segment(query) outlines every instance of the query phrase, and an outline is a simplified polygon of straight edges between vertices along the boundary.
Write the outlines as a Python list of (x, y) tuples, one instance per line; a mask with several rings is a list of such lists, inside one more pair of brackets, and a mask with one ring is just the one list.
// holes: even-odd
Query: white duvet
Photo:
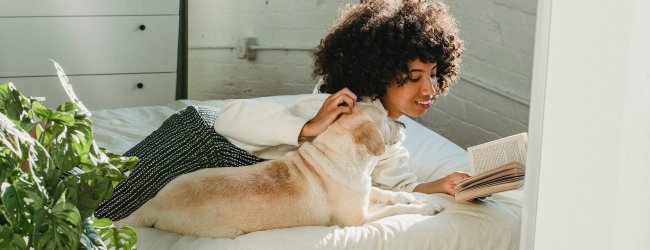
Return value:
[[(169, 233), (149, 228), (138, 228), (138, 249), (338, 249), (517, 249), (519, 244), (522, 191), (517, 190), (493, 195), (483, 201), (472, 203), (458, 203), (450, 196), (441, 194), (429, 195), (414, 193), (417, 197), (441, 205), (446, 209), (434, 216), (411, 215), (401, 215), (390, 217), (358, 227), (304, 227), (270, 230), (251, 233), (233, 239), (211, 238), (200, 238)], [(228, 102), (223, 100), (207, 101), (181, 100), (167, 106), (159, 106), (101, 110), (93, 111), (93, 115), (95, 139), (99, 145), (117, 153), (124, 153), (161, 125), (164, 120), (178, 110), (189, 105), (202, 105), (219, 107)], [(419, 181), (429, 181), (443, 177), (454, 171), (468, 171), (469, 161), (465, 151), (441, 136), (404, 116), (401, 120), (406, 124), (407, 138), (405, 144), (410, 154), (410, 168), (418, 177)], [(300, 96), (273, 96), (258, 99), (272, 101), (287, 105), (293, 103)]]

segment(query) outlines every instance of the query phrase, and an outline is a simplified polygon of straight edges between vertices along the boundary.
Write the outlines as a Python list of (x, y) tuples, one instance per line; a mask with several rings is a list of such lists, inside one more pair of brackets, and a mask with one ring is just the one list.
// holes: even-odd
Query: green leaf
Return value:
[(5, 181), (13, 178), (21, 174), (21, 172), (18, 168), (18, 167), (20, 163), (15, 159), (10, 157), (6, 153), (0, 152), (0, 167), (0, 181)]
[(79, 165), (81, 156), (79, 150), (84, 147), (77, 144), (81, 143), (81, 141), (78, 134), (74, 133), (71, 127), (65, 126), (64, 124), (54, 123), (51, 127), (50, 133), (52, 134), (53, 138), (50, 144), (46, 146), (51, 155), (55, 165), (59, 168), (59, 175), (70, 170), (76, 166)]
[(14, 233), (14, 231), (7, 225), (0, 225), (0, 249), (27, 249), (27, 247), (23, 238), (22, 235)]
[(31, 231), (33, 226), (32, 221), (36, 208), (43, 208), (43, 200), (34, 187), (35, 185), (22, 180), (22, 177), (18, 177), (15, 181), (13, 185), (7, 182), (2, 183), (1, 190), (1, 198), (4, 209), (3, 213), (8, 221), (12, 226), (13, 230), (21, 234), (25, 234)]
[[(49, 198), (60, 181), (59, 176), (57, 173), (55, 165), (50, 156), (43, 147), (36, 147), (37, 156), (32, 158), (36, 158), (34, 164), (31, 165), (31, 173), (33, 176), (32, 178), (39, 181), (40, 188)], [(52, 203), (59, 199), (54, 199), (49, 203)]]
[(93, 225), (95, 228), (100, 229), (101, 229), (113, 226), (113, 222), (109, 219), (105, 218), (100, 218), (102, 219), (98, 219), (94, 220)]
[(39, 103), (40, 104), (33, 104), (32, 107), (34, 111), (40, 119), (48, 121), (56, 122), (61, 123), (67, 126), (73, 126), (75, 121), (73, 114), (71, 114), (66, 112), (62, 112), (46, 108), (46, 107)]
[(79, 178), (75, 175), (70, 175), (63, 178), (58, 184), (54, 192), (53, 199), (58, 201), (64, 194), (66, 202), (67, 202), (76, 206), (79, 199)]
[(81, 188), (78, 203), (77, 201), (77, 206), (82, 216), (91, 216), (94, 211), (104, 199), (105, 192), (111, 184), (111, 181), (107, 177), (90, 174), (81, 174)]
[(0, 141), (4, 151), (10, 151), (6, 153), (10, 156), (9, 157), (13, 156), (16, 160), (21, 161), (27, 156), (32, 145), (33, 141), (28, 134), (16, 127), (13, 123), (8, 117), (3, 114), (0, 114), (0, 131), (2, 132), (0, 136)]
[(87, 119), (83, 118), (75, 121), (71, 127), (67, 125), (56, 121), (51, 121), (50, 126), (46, 127), (41, 134), (40, 141), (50, 152), (55, 164), (59, 169), (59, 174), (66, 172), (79, 165), (82, 160), (86, 158), (93, 142), (92, 137), (92, 131), (91, 122)]
[(80, 110), (79, 114), (80, 113), (84, 114), (84, 116), (90, 116), (91, 114), (88, 110), (81, 102), (77, 97), (73, 90), (72, 86), (69, 82), (69, 81), (62, 67), (55, 61), (50, 59), (50, 60), (53, 64), (57, 72), (57, 75), (60, 81), (60, 83), (70, 100), (76, 104), (79, 108)]
[(63, 195), (50, 211), (45, 208), (37, 210), (35, 220), (35, 227), (33, 237), (35, 249), (76, 249), (80, 242), (82, 229), (82, 222), (79, 212), (73, 204), (67, 203)]
[(79, 106), (72, 102), (64, 102), (58, 106), (56, 110), (58, 111), (72, 113), (76, 113), (80, 110), (79, 107)]
[(20, 94), (20, 93), (15, 87), (12, 83), (2, 83), (0, 86), (0, 111), (4, 114), (10, 119), (19, 127), (23, 127), (24, 122), (27, 126), (25, 127), (30, 127), (32, 123), (34, 123), (33, 119), (34, 115), (32, 111), (29, 107), (31, 106), (31, 102), (38, 102), (42, 99), (34, 98), (27, 98)]
[(111, 180), (105, 176), (97, 175), (93, 173), (84, 173), (82, 174), (66, 176), (57, 188), (56, 196), (65, 193), (67, 202), (75, 205), (79, 211), (80, 215), (85, 218), (91, 216), (99, 204), (104, 200), (106, 195), (105, 192), (111, 184)]
[(78, 248), (78, 249), (93, 250), (99, 250), (99, 249), (94, 247), (92, 240), (82, 231), (81, 237), (80, 240), (80, 244)]
[[(27, 209), (22, 202), (22, 198), (14, 186), (6, 182), (4, 182), (0, 191), (1, 195), (2, 203), (4, 207), (4, 213), (12, 227), (20, 231), (22, 225), (31, 226), (25, 215), (27, 213)], [(25, 231), (31, 231), (28, 227)]]
[(94, 225), (97, 230), (101, 236), (102, 240), (108, 243), (108, 249), (133, 249), (137, 240), (137, 235), (135, 231), (131, 227), (115, 228), (112, 223), (109, 219), (104, 218), (95, 220)]
[(125, 157), (115, 154), (109, 152), (104, 149), (100, 149), (110, 158), (110, 163), (116, 167), (117, 168), (122, 170), (122, 172), (128, 171), (132, 171), (140, 160), (137, 157), (133, 156), (129, 157)]
[(19, 96), (16, 95), (16, 90), (15, 86), (11, 83), (4, 83), (0, 85), (0, 111), (5, 114), (8, 118), (14, 121), (20, 121), (20, 116), (23, 110)]
[(82, 240), (81, 242), (84, 246), (85, 249), (99, 250), (100, 249), (107, 249), (99, 234), (96, 230), (94, 226), (93, 219), (92, 217), (87, 217), (89, 218), (84, 219), (83, 226)]
[[(78, 247), (91, 249), (101, 245), (99, 235), (94, 233), (88, 221), (82, 225), (81, 218), (89, 218), (102, 200), (110, 197), (115, 187), (126, 178), (125, 172), (133, 169), (137, 162), (137, 158), (120, 156), (99, 148), (93, 139), (91, 114), (76, 97), (61, 67), (54, 62), (61, 83), (72, 102), (63, 103), (55, 110), (43, 106), (44, 98), (23, 96), (11, 83), (0, 83), (0, 245), (0, 249), (74, 249)], [(115, 229), (110, 222), (102, 236), (109, 240), (113, 248), (130, 248), (134, 246), (137, 236), (131, 228)], [(85, 173), (60, 178), (61, 174), (75, 167), (81, 167)]]

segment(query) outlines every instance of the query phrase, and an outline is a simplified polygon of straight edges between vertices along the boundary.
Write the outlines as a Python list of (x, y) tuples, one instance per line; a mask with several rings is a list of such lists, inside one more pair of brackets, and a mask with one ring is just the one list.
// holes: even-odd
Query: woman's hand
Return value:
[(356, 102), (357, 96), (347, 88), (343, 88), (343, 89), (333, 94), (327, 98), (316, 115), (304, 125), (300, 133), (300, 137), (313, 137), (318, 135), (324, 131), (343, 113), (348, 114), (350, 113)]
[(455, 172), (441, 179), (442, 182), (440, 183), (442, 192), (445, 193), (455, 196), (457, 189), (456, 187), (458, 183), (472, 176), (468, 173), (464, 172)]
[(471, 176), (469, 173), (463, 172), (454, 172), (440, 179), (430, 182), (420, 184), (412, 191), (417, 192), (430, 194), (433, 193), (446, 193), (454, 197), (457, 191), (456, 187), (459, 182), (468, 178)]
[[(457, 171), (446, 176), (438, 180), (426, 183), (421, 183), (412, 191), (417, 192), (430, 194), (433, 193), (446, 193), (452, 196), (455, 196), (457, 192), (457, 184), (462, 181), (472, 176), (469, 173)], [(481, 200), (487, 197), (479, 197), (478, 200)]]

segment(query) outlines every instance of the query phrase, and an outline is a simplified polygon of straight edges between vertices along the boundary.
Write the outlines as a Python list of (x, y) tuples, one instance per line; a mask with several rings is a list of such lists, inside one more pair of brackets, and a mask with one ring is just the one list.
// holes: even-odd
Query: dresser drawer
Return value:
[[(69, 76), (69, 79), (78, 98), (91, 110), (107, 108), (114, 108), (159, 105), (165, 105), (175, 100), (176, 82), (176, 73), (161, 73), (159, 74), (139, 74), (117, 75), (77, 76)], [(23, 95), (30, 96), (40, 96), (46, 98), (45, 106), (54, 108), (63, 102), (68, 101), (68, 99), (56, 76), (51, 77), (32, 77), (10, 78), (0, 78), (0, 82), (12, 82)], [(138, 88), (138, 83), (142, 83), (141, 88)]]
[(147, 72), (176, 72), (178, 45), (178, 16), (97, 16), (95, 17), (34, 17), (0, 18), (0, 66), (0, 77), (33, 76), (42, 76), (55, 75), (55, 71), (48, 59), (53, 59), (61, 64), (68, 74), (117, 74)]
[(17, 16), (70, 16), (93, 15), (149, 15), (172, 14), (179, 14), (180, 0), (49, 0), (45, 1), (41, 0), (0, 0), (0, 17)]

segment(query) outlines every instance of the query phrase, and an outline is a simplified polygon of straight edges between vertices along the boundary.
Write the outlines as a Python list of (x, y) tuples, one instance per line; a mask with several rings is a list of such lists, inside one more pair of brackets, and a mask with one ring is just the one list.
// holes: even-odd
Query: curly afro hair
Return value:
[(407, 63), (416, 59), (426, 63), (437, 63), (436, 75), (438, 80), (437, 95), (443, 95), (447, 93), (451, 85), (457, 81), (459, 77), (461, 56), (464, 50), (463, 41), (459, 38), (457, 26), (446, 5), (438, 1), (432, 2), (404, 0), (367, 0), (360, 4), (347, 6), (338, 21), (321, 41), (313, 54), (315, 61), (313, 77), (322, 76), (324, 82), (319, 88), (320, 93), (334, 93), (346, 87), (358, 96), (378, 98), (385, 96), (388, 87), (394, 80), (401, 86), (409, 79)]

